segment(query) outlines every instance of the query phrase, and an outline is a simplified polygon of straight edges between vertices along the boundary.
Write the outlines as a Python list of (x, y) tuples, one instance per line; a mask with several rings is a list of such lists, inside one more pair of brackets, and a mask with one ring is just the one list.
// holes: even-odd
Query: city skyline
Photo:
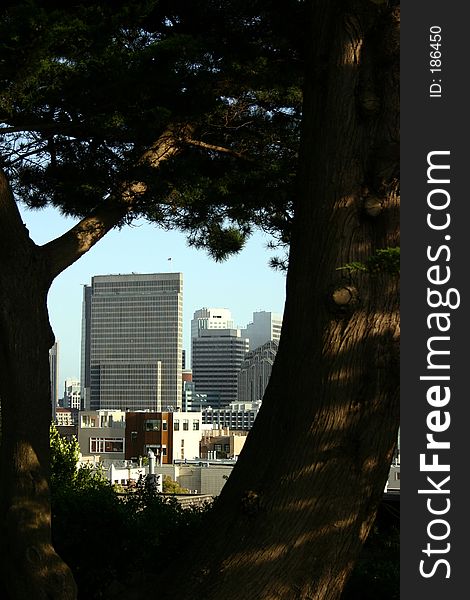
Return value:
[[(89, 284), (92, 277), (96, 275), (168, 272), (183, 272), (185, 284), (185, 294), (183, 306), (183, 346), (188, 357), (190, 348), (191, 320), (195, 311), (208, 306), (219, 306), (231, 310), (236, 327), (245, 327), (251, 321), (253, 312), (261, 310), (283, 313), (285, 294), (285, 275), (269, 268), (268, 262), (273, 253), (265, 249), (269, 238), (260, 232), (255, 232), (241, 252), (222, 263), (216, 263), (205, 252), (188, 246), (184, 234), (174, 231), (164, 231), (142, 221), (132, 226), (124, 227), (121, 231), (113, 230), (84, 256), (58, 277), (53, 284), (48, 299), (51, 324), (59, 344), (59, 390), (66, 378), (80, 378), (81, 321), (82, 312), (83, 286)], [(34, 241), (40, 245), (62, 234), (77, 221), (61, 216), (57, 210), (30, 211), (20, 206), (22, 217)]]

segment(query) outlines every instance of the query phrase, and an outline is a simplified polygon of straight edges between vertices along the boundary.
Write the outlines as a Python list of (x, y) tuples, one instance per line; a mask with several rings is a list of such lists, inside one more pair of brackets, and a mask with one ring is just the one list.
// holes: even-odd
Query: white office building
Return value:
[(255, 402), (244, 402), (246, 403), (232, 402), (228, 406), (217, 408), (209, 407), (202, 410), (202, 420), (203, 426), (209, 427), (215, 429), (220, 429), (229, 428), (235, 430), (243, 430), (247, 431), (251, 429), (261, 407), (261, 401)]
[(64, 387), (64, 395), (62, 401), (62, 407), (68, 409), (81, 409), (81, 400), (80, 381), (76, 379), (66, 379)]
[(191, 339), (198, 337), (201, 330), (212, 329), (234, 329), (234, 322), (232, 318), (231, 311), (225, 308), (202, 308), (194, 312), (194, 313), (191, 323)]
[(270, 341), (274, 341), (279, 342), (282, 324), (282, 315), (276, 313), (264, 311), (253, 312), (253, 321), (248, 324), (246, 328), (241, 330), (241, 336), (249, 339), (249, 350), (251, 351)]

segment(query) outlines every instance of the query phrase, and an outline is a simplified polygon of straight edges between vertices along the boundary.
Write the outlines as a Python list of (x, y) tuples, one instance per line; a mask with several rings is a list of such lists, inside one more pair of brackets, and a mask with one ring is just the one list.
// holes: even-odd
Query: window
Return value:
[(184, 419), (183, 422), (183, 429), (184, 431), (188, 431), (189, 429), (189, 419)]
[(82, 418), (82, 427), (88, 428), (89, 427), (95, 427), (96, 425), (96, 421), (95, 417), (92, 417), (88, 415), (83, 415)]
[(220, 452), (222, 451), (222, 444), (214, 444), (214, 449), (217, 453), (217, 451)]
[(137, 441), (137, 437), (138, 433), (137, 431), (131, 431), (130, 438), (132, 442), (133, 442)]
[(174, 420), (174, 431), (179, 431), (180, 427), (180, 425), (179, 420)]
[(193, 420), (193, 430), (195, 431), (199, 430), (199, 421), (197, 420)]
[(225, 444), (224, 447), (224, 451), (226, 452), (230, 452), (230, 444)]
[(90, 453), (113, 453), (115, 452), (120, 453), (124, 452), (124, 442), (123, 438), (90, 438)]
[(157, 419), (149, 419), (145, 421), (145, 431), (160, 431), (161, 427), (161, 420)]
[(167, 422), (168, 421), (164, 420), (162, 422), (162, 429), (163, 431), (167, 431)]

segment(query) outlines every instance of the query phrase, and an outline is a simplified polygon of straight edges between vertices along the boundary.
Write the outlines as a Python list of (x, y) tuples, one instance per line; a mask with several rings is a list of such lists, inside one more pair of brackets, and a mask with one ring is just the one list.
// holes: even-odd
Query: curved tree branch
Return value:
[(217, 145), (207, 143), (200, 140), (197, 140), (190, 138), (185, 141), (190, 146), (198, 147), (219, 153), (229, 154), (229, 155), (246, 160), (250, 160), (244, 154), (237, 152), (229, 148)]
[[(44, 255), (49, 266), (50, 281), (78, 259), (89, 250), (112, 229), (119, 225), (133, 210), (136, 201), (147, 189), (146, 183), (141, 181), (126, 181), (121, 184), (119, 193), (110, 197), (77, 224), (64, 234), (41, 247), (41, 251)], [(154, 168), (158, 168), (161, 163), (179, 154), (192, 131), (192, 127), (188, 125), (173, 125), (166, 130), (149, 149), (145, 151), (139, 160), (137, 164), (147, 164)]]

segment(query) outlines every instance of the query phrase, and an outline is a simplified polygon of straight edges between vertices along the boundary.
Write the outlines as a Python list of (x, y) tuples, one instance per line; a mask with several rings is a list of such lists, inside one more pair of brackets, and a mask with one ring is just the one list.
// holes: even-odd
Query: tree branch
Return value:
[(73, 127), (72, 124), (60, 124), (52, 121), (48, 122), (43, 121), (29, 122), (29, 124), (27, 121), (20, 125), (13, 125), (0, 127), (0, 135), (16, 133), (28, 133), (32, 132), (43, 133), (63, 134), (72, 131)]
[(196, 140), (191, 138), (189, 138), (184, 141), (190, 146), (198, 147), (220, 153), (228, 154), (235, 157), (240, 159), (249, 160), (244, 154), (235, 151), (229, 148), (223, 147), (224, 146), (215, 145), (204, 142), (200, 140)]
[[(110, 197), (76, 225), (64, 234), (41, 247), (41, 252), (43, 252), (49, 265), (50, 281), (78, 259), (89, 250), (112, 229), (119, 225), (132, 212), (137, 198), (147, 191), (147, 186), (145, 182), (139, 181), (124, 181), (120, 187), (120, 191), (115, 195)], [(147, 164), (154, 168), (158, 168), (161, 163), (179, 154), (183, 148), (186, 137), (193, 129), (187, 125), (173, 126), (169, 127), (147, 151), (139, 159), (138, 164)]]
[(0, 226), (2, 232), (0, 236), (0, 258), (4, 259), (10, 252), (14, 254), (18, 249), (18, 244), (23, 244), (24, 247), (32, 243), (27, 230), (23, 222), (5, 173), (0, 168)]
[(26, 152), (22, 153), (19, 152), (21, 151), (16, 151), (17, 157), (11, 160), (7, 161), (5, 161), (5, 165), (9, 167), (10, 167), (16, 163), (25, 159), (30, 156), (36, 155), (40, 153), (45, 151), (47, 148), (47, 144), (43, 146), (35, 148)]

